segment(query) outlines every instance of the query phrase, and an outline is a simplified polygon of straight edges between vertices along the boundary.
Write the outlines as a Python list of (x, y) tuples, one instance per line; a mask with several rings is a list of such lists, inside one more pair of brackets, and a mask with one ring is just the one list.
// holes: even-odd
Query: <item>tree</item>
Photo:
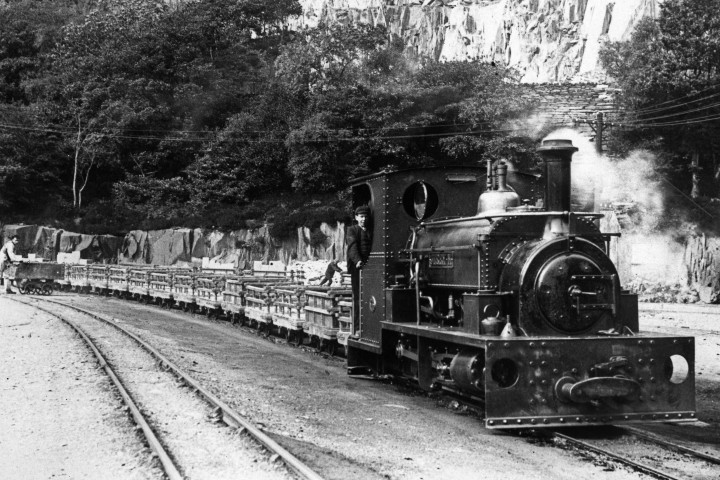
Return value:
[(75, 3), (70, 1), (44, 2), (21, 0), (7, 3), (0, 8), (0, 103), (22, 102), (26, 104), (28, 100), (23, 85), (23, 80), (37, 71), (42, 65), (42, 56), (54, 47), (63, 26), (78, 15), (78, 9)]
[[(438, 62), (427, 59), (412, 60), (403, 55), (403, 46), (390, 41), (385, 29), (363, 25), (322, 27), (303, 35), (283, 48), (275, 64), (278, 81), (301, 99), (303, 113), (286, 139), (289, 152), (288, 165), (294, 188), (299, 191), (334, 191), (342, 187), (349, 177), (366, 174), (388, 166), (404, 167), (463, 162), (476, 162), (491, 151), (498, 153), (497, 142), (506, 136), (506, 131), (499, 131), (507, 120), (524, 114), (532, 105), (518, 93), (518, 86), (504, 67), (478, 62)], [(527, 146), (514, 142), (518, 148), (511, 153), (532, 165)]]
[(63, 214), (63, 203), (57, 199), (63, 192), (56, 187), (62, 184), (62, 172), (58, 167), (64, 160), (58, 147), (60, 139), (37, 129), (37, 119), (33, 116), (32, 111), (20, 105), (0, 105), (0, 116), (5, 124), (13, 127), (0, 129), (0, 210), (9, 213), (4, 219), (13, 218), (18, 219), (34, 210), (47, 211), (51, 218), (55, 214)]
[(287, 153), (282, 140), (287, 129), (275, 123), (269, 111), (236, 114), (218, 134), (215, 140), (209, 143), (205, 153), (188, 167), (187, 172), (193, 193), (192, 201), (197, 211), (201, 211), (209, 206), (221, 204), (236, 205), (247, 203), (252, 197), (286, 188), (285, 167), (287, 163)]
[(211, 130), (223, 128), (228, 119), (246, 109), (250, 83), (255, 83), (267, 66), (264, 51), (282, 35), (271, 27), (281, 19), (277, 16), (296, 11), (297, 2), (284, 0), (267, 7), (262, 1), (202, 0), (172, 7), (147, 0), (108, 0), (101, 3), (79, 22), (65, 26), (60, 43), (47, 58), (46, 68), (31, 84), (33, 99), (42, 109), (47, 127), (58, 131), (70, 151), (73, 204), (78, 211), (83, 207), (83, 195), (90, 191), (96, 196), (104, 196), (113, 189), (106, 188), (129, 174), (130, 178), (147, 177), (169, 179), (184, 175), (184, 170), (203, 149), (203, 144), (213, 138)]
[(701, 195), (703, 172), (711, 171), (713, 175), (704, 175), (705, 179), (720, 176), (720, 163), (718, 159), (718, 146), (720, 97), (720, 13), (714, 0), (667, 0), (660, 5), (661, 12), (657, 19), (646, 19), (637, 26), (628, 42), (608, 43), (601, 51), (601, 59), (606, 69), (618, 82), (622, 89), (622, 100), (628, 116), (622, 120), (621, 130), (614, 133), (613, 143), (622, 151), (637, 145), (658, 147), (670, 153), (674, 167), (690, 174), (688, 188), (694, 198)]

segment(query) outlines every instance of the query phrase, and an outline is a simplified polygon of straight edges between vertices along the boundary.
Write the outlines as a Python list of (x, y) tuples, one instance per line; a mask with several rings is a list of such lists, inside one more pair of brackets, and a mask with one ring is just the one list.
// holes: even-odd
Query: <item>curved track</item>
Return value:
[(93, 352), (99, 364), (104, 370), (121, 396), (125, 404), (129, 409), (137, 425), (141, 428), (149, 446), (157, 456), (163, 467), (164, 472), (169, 480), (182, 480), (183, 478), (179, 471), (178, 467), (153, 431), (145, 417), (138, 406), (130, 395), (122, 382), (97, 346), (79, 326), (69, 319), (51, 311), (25, 301), (15, 300), (26, 305), (31, 306), (48, 314), (57, 318), (72, 328), (82, 339)]
[[(170, 371), (187, 385), (194, 389), (205, 401), (215, 408), (214, 413), (226, 424), (247, 434), (271, 453), (272, 458), (280, 458), (288, 468), (294, 472), (301, 478), (309, 480), (322, 480), (321, 476), (256, 427), (244, 419), (224, 402), (207, 390), (196, 380), (164, 356), (154, 348), (135, 335), (116, 324), (110, 319), (78, 307), (64, 303), (43, 298), (33, 297), (33, 299), (61, 306), (75, 311), (111, 326), (131, 338), (145, 350), (158, 360), (163, 369)], [(149, 443), (156, 452), (166, 470), (169, 479), (174, 480), (183, 478), (133, 401), (98, 349), (83, 331), (69, 319), (26, 301), (14, 299), (20, 303), (36, 308), (56, 317), (69, 325), (77, 331), (95, 353), (101, 364), (111, 377), (133, 412), (134, 417), (145, 433)]]

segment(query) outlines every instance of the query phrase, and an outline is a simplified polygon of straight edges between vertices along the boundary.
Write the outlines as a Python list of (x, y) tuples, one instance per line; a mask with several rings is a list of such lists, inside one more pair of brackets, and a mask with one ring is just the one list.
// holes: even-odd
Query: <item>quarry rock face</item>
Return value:
[[(233, 264), (240, 269), (251, 268), (252, 262), (279, 260), (288, 265), (294, 260), (303, 261), (312, 259), (327, 260), (334, 259), (343, 260), (345, 256), (345, 226), (341, 224), (333, 225), (322, 224), (318, 229), (312, 231), (306, 228), (298, 228), (296, 238), (278, 239), (271, 237), (267, 226), (250, 229), (243, 229), (227, 232), (180, 228), (148, 231), (135, 230), (128, 233), (120, 242), (115, 254), (105, 258), (117, 258), (119, 263), (131, 264), (178, 265), (188, 266), (192, 264), (199, 265), (205, 257), (218, 264)], [(96, 236), (87, 236), (86, 242), (91, 242)]]
[(516, 70), (521, 81), (531, 83), (581, 81), (592, 82), (605, 81), (605, 76), (599, 64), (598, 54), (601, 46), (608, 41), (628, 40), (635, 25), (643, 18), (657, 16), (659, 0), (300, 0), (304, 15), (290, 23), (293, 28), (314, 27), (322, 22), (328, 24), (351, 24), (362, 23), (385, 26), (391, 34), (402, 39), (408, 51), (423, 56), (452, 61), (479, 60), (506, 65)]
[(122, 243), (123, 238), (110, 235), (88, 235), (75, 233), (53, 228), (34, 225), (5, 225), (2, 229), (3, 238), (7, 239), (13, 235), (19, 235), (19, 247), (17, 252), (27, 259), (32, 254), (38, 259), (43, 259), (47, 261), (56, 261), (58, 253), (79, 252), (79, 258), (97, 262), (102, 261), (114, 262), (118, 257), (118, 252)]
[[(98, 263), (116, 263), (146, 265), (200, 266), (205, 257), (218, 264), (231, 264), (239, 270), (250, 269), (254, 261), (280, 261), (288, 265), (296, 261), (314, 263), (321, 274), (327, 261), (334, 259), (343, 262), (346, 256), (345, 224), (339, 223), (334, 225), (322, 224), (318, 229), (298, 228), (296, 237), (282, 240), (271, 238), (267, 226), (226, 232), (182, 228), (148, 231), (134, 230), (122, 237), (107, 235), (87, 235), (33, 225), (6, 225), (2, 227), (3, 244), (12, 235), (19, 235), (18, 253), (25, 257), (31, 254), (49, 261), (55, 260), (59, 253), (79, 252), (79, 258)], [(657, 233), (651, 234), (626, 231), (619, 237), (611, 237), (609, 256), (616, 265), (623, 287), (638, 293), (640, 300), (649, 302), (720, 303), (720, 238), (701, 234), (682, 236)], [(613, 211), (603, 211), (604, 217), (601, 221), (601, 229), (606, 232), (623, 232), (623, 226)]]

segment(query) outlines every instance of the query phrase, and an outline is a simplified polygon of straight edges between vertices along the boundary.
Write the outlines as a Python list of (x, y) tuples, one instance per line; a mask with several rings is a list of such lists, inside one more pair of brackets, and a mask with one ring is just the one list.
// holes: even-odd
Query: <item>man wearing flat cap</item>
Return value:
[(369, 257), (372, 245), (372, 234), (369, 227), (369, 222), (370, 210), (368, 206), (365, 205), (355, 208), (355, 218), (356, 224), (349, 227), (346, 234), (347, 254), (347, 264), (348, 272), (351, 276), (354, 309), (353, 313), (354, 325), (354, 331), (359, 330), (360, 278), (360, 272), (366, 263)]

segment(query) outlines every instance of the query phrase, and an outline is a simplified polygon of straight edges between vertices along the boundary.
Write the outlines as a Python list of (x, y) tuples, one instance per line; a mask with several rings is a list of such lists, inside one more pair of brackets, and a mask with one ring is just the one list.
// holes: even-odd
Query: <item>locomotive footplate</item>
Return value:
[(625, 337), (546, 338), (515, 338), (488, 340), (486, 344), (484, 377), (486, 417), (485, 421), (488, 428), (517, 428), (607, 424), (660, 421), (686, 421), (695, 419), (694, 380), (694, 341), (693, 337), (629, 336)]

